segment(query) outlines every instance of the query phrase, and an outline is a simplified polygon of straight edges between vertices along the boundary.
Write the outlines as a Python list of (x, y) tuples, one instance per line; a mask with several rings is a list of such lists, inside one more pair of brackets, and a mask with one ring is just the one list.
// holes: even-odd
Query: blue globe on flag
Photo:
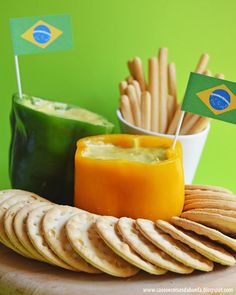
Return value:
[(216, 110), (223, 110), (227, 108), (230, 104), (230, 94), (225, 90), (221, 89), (217, 89), (212, 92), (209, 99), (210, 105)]
[(33, 37), (35, 41), (41, 44), (44, 44), (50, 41), (52, 33), (51, 35), (51, 33), (50, 29), (45, 25), (39, 25), (35, 27), (33, 31)]

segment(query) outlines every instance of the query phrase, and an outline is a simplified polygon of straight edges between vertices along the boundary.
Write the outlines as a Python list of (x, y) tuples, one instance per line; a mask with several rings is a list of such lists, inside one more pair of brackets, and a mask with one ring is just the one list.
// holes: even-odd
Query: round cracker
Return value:
[(96, 223), (96, 227), (98, 232), (100, 236), (104, 241), (113, 251), (124, 259), (128, 262), (141, 269), (147, 272), (152, 274), (159, 275), (166, 274), (167, 270), (152, 264), (146, 260), (145, 260), (134, 251), (127, 243), (123, 241), (121, 236), (117, 231), (116, 227), (118, 220), (117, 218), (109, 216), (105, 216), (97, 219)]
[(28, 194), (26, 195), (31, 195), (31, 192), (23, 191), (24, 190), (12, 189), (9, 189), (5, 190), (1, 190), (0, 193), (0, 206), (1, 204), (2, 203), (8, 199), (9, 199), (16, 196), (24, 195)]
[(55, 252), (55, 254), (59, 257), (66, 263), (72, 267), (80, 271), (91, 273), (100, 273), (100, 271), (92, 266), (88, 263), (80, 256), (74, 251), (69, 242), (65, 233), (65, 226), (68, 220), (73, 216), (82, 211), (77, 208), (68, 206), (55, 206), (45, 214), (42, 224), (42, 229), (44, 233), (44, 236), (51, 249)]
[(212, 240), (227, 246), (233, 250), (236, 251), (236, 239), (234, 239), (224, 234), (219, 231), (201, 224), (190, 220), (178, 217), (172, 217), (171, 219), (171, 223), (184, 229), (192, 231), (200, 235), (206, 236), (207, 237)]
[(209, 185), (193, 184), (185, 184), (185, 191), (188, 190), (192, 191), (193, 190), (207, 191), (220, 192), (232, 194), (234, 193), (228, 189), (224, 188), (224, 187)]
[(40, 261), (47, 262), (47, 261), (35, 248), (32, 243), (27, 234), (26, 223), (26, 221), (30, 212), (34, 209), (45, 206), (48, 206), (48, 202), (45, 203), (41, 202), (35, 202), (25, 206), (17, 212), (13, 221), (13, 225), (14, 231), (18, 240), (22, 245), (30, 254), (32, 256), (36, 259)]
[(201, 201), (196, 201), (192, 202), (189, 204), (185, 205), (183, 210), (186, 211), (194, 209), (203, 208), (211, 208), (227, 210), (235, 210), (236, 212), (236, 202), (229, 201), (225, 201), (217, 200), (216, 201), (212, 200), (203, 200)]
[(24, 201), (20, 202), (19, 202), (9, 208), (6, 212), (4, 216), (4, 226), (5, 232), (8, 238), (14, 247), (25, 256), (29, 258), (34, 259), (34, 258), (29, 252), (19, 241), (16, 235), (14, 230), (13, 223), (14, 218), (18, 211), (26, 205), (28, 204)]
[(214, 213), (219, 214), (225, 216), (236, 218), (236, 211), (228, 210), (219, 209), (209, 208), (201, 208), (197, 209), (190, 210), (187, 212), (203, 212)]
[(170, 271), (177, 273), (183, 274), (187, 274), (192, 273), (193, 269), (188, 267), (174, 259), (163, 251), (155, 246), (138, 231), (135, 225), (135, 220), (129, 218), (123, 217), (119, 219), (117, 224), (117, 228), (122, 236), (123, 240), (136, 252), (142, 257), (146, 260), (157, 266)]
[(66, 225), (66, 233), (71, 245), (76, 252), (81, 256), (89, 263), (100, 270), (113, 276), (122, 277), (129, 277), (135, 275), (139, 270), (139, 269), (130, 264), (123, 259), (112, 251), (99, 236), (96, 230), (95, 224), (97, 216), (92, 214), (86, 213), (80, 213), (70, 218)]
[[(189, 208), (192, 205), (194, 208), (194, 204), (197, 204), (197, 207), (199, 203), (206, 204), (207, 204), (206, 206), (210, 206), (212, 205), (208, 205), (210, 203), (214, 202), (215, 205), (215, 202), (220, 202), (225, 200), (221, 199), (216, 200), (218, 199), (206, 198), (200, 198), (196, 199), (185, 199), (184, 206), (184, 208)], [(234, 202), (236, 206), (236, 199), (235, 201), (231, 201), (229, 202)], [(187, 211), (189, 209), (185, 210)], [(191, 208), (190, 210), (192, 210)]]
[(236, 202), (236, 196), (234, 195), (224, 194), (222, 193), (218, 194), (220, 193), (215, 194), (215, 193), (212, 194), (206, 193), (205, 192), (201, 194), (194, 194), (185, 196), (185, 205), (188, 203), (186, 202), (190, 203), (191, 201), (195, 201), (216, 200), (220, 200), (231, 201)]
[(19, 191), (12, 193), (11, 189), (10, 191), (6, 194), (12, 196), (8, 198), (5, 201), (0, 204), (0, 241), (5, 245), (10, 248), (19, 253), (15, 247), (13, 246), (5, 232), (4, 225), (4, 216), (7, 210), (12, 206), (19, 202), (24, 201), (27, 203), (30, 203), (34, 201), (41, 200), (46, 200), (41, 198), (38, 195), (31, 193), (23, 191)]
[(218, 194), (223, 193), (225, 195), (234, 195), (233, 192), (225, 192), (213, 191), (207, 190), (195, 189), (189, 190), (191, 189), (185, 189), (185, 196), (189, 196), (198, 194), (202, 195), (200, 194), (206, 194), (204, 193), (211, 194)]
[(181, 217), (195, 221), (206, 225), (219, 230), (223, 232), (224, 233), (236, 236), (236, 218), (225, 216), (215, 213), (204, 212), (202, 211), (194, 210), (192, 211), (188, 211), (181, 213)]
[[(157, 220), (155, 224), (156, 224), (156, 226), (164, 231), (170, 235), (175, 239), (179, 240), (193, 249), (197, 252), (209, 259), (210, 264), (210, 260), (219, 263), (223, 265), (234, 265), (235, 261), (234, 257), (223, 248), (208, 240), (204, 237), (188, 231), (181, 229), (179, 229), (173, 225), (166, 221), (162, 220)], [(213, 269), (213, 265), (212, 263), (212, 267)]]
[(45, 206), (34, 209), (30, 212), (26, 221), (26, 225), (27, 233), (33, 245), (36, 249), (45, 259), (48, 263), (70, 270), (76, 271), (75, 269), (68, 265), (59, 258), (51, 249), (44, 238), (41, 226), (44, 215), (52, 208), (57, 205), (47, 205), (49, 206)]
[(143, 219), (137, 219), (136, 224), (138, 228), (145, 237), (156, 246), (161, 249), (169, 255), (180, 262), (194, 269), (205, 271), (211, 271), (213, 267), (212, 263), (207, 259), (188, 246), (181, 242), (171, 237), (171, 236), (155, 226), (155, 223), (149, 220)]

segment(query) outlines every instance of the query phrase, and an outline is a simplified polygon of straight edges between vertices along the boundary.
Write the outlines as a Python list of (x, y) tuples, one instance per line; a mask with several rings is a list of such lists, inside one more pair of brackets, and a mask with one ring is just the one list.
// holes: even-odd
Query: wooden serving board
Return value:
[[(97, 275), (92, 275), (81, 273), (76, 273), (60, 269), (49, 265), (24, 258), (4, 246), (0, 245), (0, 295), (68, 295), (106, 295), (110, 294), (115, 295), (138, 295), (152, 292), (144, 292), (144, 288), (150, 289), (165, 288), (234, 288), (234, 292), (225, 294), (236, 294), (236, 267), (230, 267), (216, 266), (214, 271), (210, 273), (204, 273), (196, 271), (190, 275), (177, 275), (172, 273), (161, 276), (154, 276), (141, 272), (136, 276), (127, 279), (115, 278), (105, 274)], [(192, 293), (172, 292), (173, 293), (158, 291), (151, 294), (190, 294)], [(209, 294), (209, 292), (205, 292), (204, 294)], [(192, 294), (199, 294), (197, 292)], [(218, 294), (224, 294), (219, 292)]]

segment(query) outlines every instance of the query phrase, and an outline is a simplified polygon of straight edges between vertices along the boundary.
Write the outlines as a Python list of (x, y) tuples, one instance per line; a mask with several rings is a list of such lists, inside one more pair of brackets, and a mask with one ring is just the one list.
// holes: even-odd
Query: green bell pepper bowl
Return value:
[(12, 100), (12, 109), (10, 118), (11, 124), (11, 139), (9, 161), (9, 172), (11, 184), (13, 188), (31, 191), (44, 197), (55, 203), (73, 205), (74, 179), (74, 156), (76, 149), (76, 141), (83, 137), (101, 134), (107, 134), (112, 132), (114, 126), (103, 117), (73, 105), (62, 103), (54, 102), (31, 96), (25, 95), (21, 98), (15, 94)]

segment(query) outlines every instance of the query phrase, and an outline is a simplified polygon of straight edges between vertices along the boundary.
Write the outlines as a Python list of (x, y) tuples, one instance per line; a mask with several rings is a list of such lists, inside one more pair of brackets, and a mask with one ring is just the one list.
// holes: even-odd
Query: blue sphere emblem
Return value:
[(33, 31), (33, 36), (34, 40), (38, 43), (43, 44), (47, 43), (51, 38), (51, 32), (49, 28), (45, 25), (39, 25), (35, 27)]
[(223, 110), (227, 108), (230, 104), (230, 95), (226, 90), (220, 89), (216, 89), (218, 90), (213, 91), (210, 96), (209, 101), (211, 106), (216, 110)]

